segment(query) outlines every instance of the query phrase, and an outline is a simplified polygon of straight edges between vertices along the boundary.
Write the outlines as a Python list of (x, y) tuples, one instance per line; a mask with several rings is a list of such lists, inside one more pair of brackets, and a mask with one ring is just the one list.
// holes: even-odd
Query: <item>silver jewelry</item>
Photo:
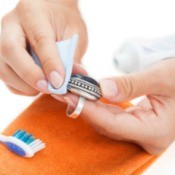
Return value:
[(89, 77), (83, 75), (77, 74), (73, 75), (72, 75), (67, 87), (68, 90), (73, 93), (79, 95), (88, 99), (89, 100), (96, 101), (101, 98), (102, 94), (101, 93), (100, 87), (96, 80), (93, 79)]
[(85, 98), (80, 96), (78, 102), (78, 103), (75, 109), (74, 108), (73, 112), (71, 108), (73, 107), (68, 106), (66, 112), (66, 113), (68, 117), (76, 119), (80, 114), (84, 106), (86, 98), (85, 100)]

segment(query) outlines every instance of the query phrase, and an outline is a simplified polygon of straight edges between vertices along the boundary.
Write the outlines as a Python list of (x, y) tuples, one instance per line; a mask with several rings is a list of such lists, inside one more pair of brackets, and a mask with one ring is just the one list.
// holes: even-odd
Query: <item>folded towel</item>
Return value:
[(3, 134), (10, 135), (19, 129), (23, 129), (35, 135), (46, 143), (46, 148), (30, 159), (20, 157), (10, 152), (2, 145), (0, 145), (0, 175), (132, 175), (140, 174), (158, 157), (147, 154), (141, 147), (134, 144), (119, 141), (115, 141), (99, 134), (88, 124), (80, 118), (74, 120), (65, 116), (66, 105), (58, 101), (47, 95), (43, 95), (38, 99), (28, 108), (14, 121), (7, 127)]

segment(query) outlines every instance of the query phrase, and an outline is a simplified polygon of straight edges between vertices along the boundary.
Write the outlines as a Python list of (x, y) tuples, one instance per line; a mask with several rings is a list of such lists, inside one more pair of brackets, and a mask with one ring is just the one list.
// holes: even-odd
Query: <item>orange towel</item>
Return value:
[(13, 122), (8, 127), (3, 133), (7, 135), (12, 135), (16, 130), (21, 129), (31, 132), (35, 136), (43, 140), (46, 144), (46, 148), (30, 159), (20, 157), (7, 150), (5, 146), (0, 145), (0, 175), (132, 175), (139, 174), (157, 158), (156, 156), (152, 156), (147, 153), (138, 146), (130, 143), (115, 141), (100, 135), (89, 125), (79, 117), (78, 119), (74, 120), (66, 117), (65, 113), (66, 105), (58, 101), (47, 95), (43, 95), (37, 100)]

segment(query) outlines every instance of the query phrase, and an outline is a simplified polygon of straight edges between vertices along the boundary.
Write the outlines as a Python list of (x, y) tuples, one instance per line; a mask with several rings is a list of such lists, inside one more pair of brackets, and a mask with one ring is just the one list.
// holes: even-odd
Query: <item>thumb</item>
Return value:
[(103, 97), (111, 101), (117, 102), (129, 100), (143, 95), (149, 95), (153, 94), (158, 96), (161, 91), (163, 82), (162, 84), (162, 82), (159, 77), (155, 75), (155, 72), (148, 70), (146, 71), (140, 72), (138, 73), (121, 76), (108, 78), (102, 79), (100, 82), (99, 81), (102, 92)]

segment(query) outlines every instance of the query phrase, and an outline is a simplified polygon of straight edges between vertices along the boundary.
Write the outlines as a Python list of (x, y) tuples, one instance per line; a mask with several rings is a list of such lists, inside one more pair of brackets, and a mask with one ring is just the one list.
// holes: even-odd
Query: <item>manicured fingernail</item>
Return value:
[(59, 73), (55, 71), (52, 71), (50, 74), (50, 78), (51, 84), (52, 84), (54, 88), (58, 88), (62, 85), (63, 81), (63, 80)]
[(100, 85), (102, 92), (103, 96), (106, 97), (111, 98), (109, 97), (114, 97), (118, 95), (118, 89), (115, 81), (107, 79), (102, 80), (100, 81)]
[(37, 82), (37, 86), (40, 91), (45, 93), (49, 93), (48, 88), (48, 82), (45, 80), (40, 80)]
[(75, 107), (75, 104), (72, 99), (66, 96), (65, 95), (64, 99), (69, 106), (74, 107)]

